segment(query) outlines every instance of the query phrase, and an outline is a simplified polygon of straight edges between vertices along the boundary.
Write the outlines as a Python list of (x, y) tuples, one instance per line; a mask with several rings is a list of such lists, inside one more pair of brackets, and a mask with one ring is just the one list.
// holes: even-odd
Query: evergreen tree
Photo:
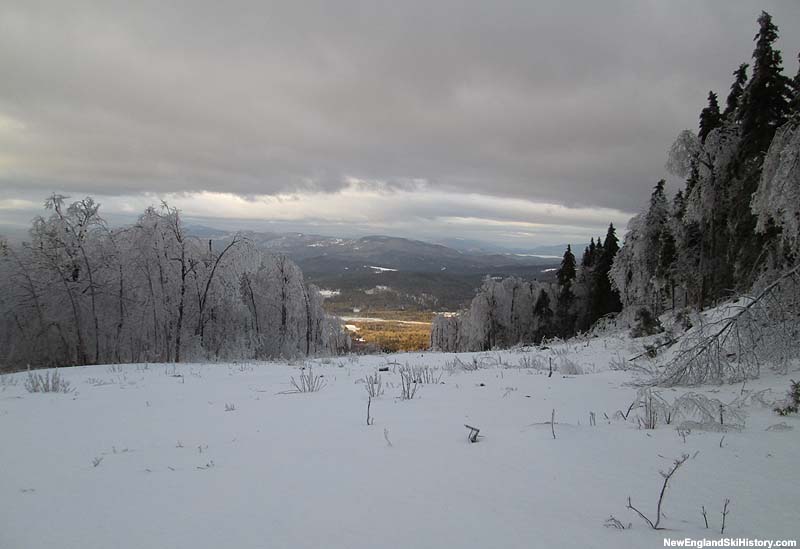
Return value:
[(667, 225), (661, 233), (661, 238), (659, 248), (658, 264), (656, 272), (656, 278), (666, 289), (671, 301), (671, 308), (675, 308), (673, 270), (677, 254), (675, 237)]
[(727, 119), (730, 119), (734, 117), (747, 81), (747, 69), (749, 65), (745, 63), (743, 63), (732, 73), (735, 78), (726, 101), (726, 108), (722, 116)]
[(562, 288), (570, 288), (576, 276), (576, 262), (575, 257), (571, 251), (571, 245), (568, 245), (562, 259), (561, 265), (557, 273), (557, 277), (558, 285)]
[(667, 224), (669, 213), (667, 201), (664, 188), (665, 186), (665, 180), (658, 181), (651, 195), (649, 208), (646, 216), (646, 220), (644, 236), (645, 240), (645, 263), (642, 267), (646, 270), (648, 279), (653, 277), (656, 273), (658, 263), (659, 251), (661, 240), (661, 236)]
[(609, 275), (616, 255), (619, 250), (619, 244), (615, 229), (612, 222), (609, 226), (602, 248), (602, 252), (598, 258), (594, 274), (594, 289), (592, 302), (592, 312), (595, 320), (609, 313), (620, 311), (622, 307), (618, 291), (612, 287)]
[(787, 118), (789, 111), (789, 102), (792, 95), (791, 81), (782, 74), (782, 59), (780, 51), (774, 49), (773, 45), (778, 37), (778, 27), (772, 23), (771, 15), (764, 11), (758, 19), (759, 30), (755, 37), (756, 47), (753, 53), (754, 64), (752, 77), (745, 88), (737, 114), (737, 118), (741, 124), (742, 134), (746, 149), (761, 153), (766, 152), (775, 131)]
[(573, 334), (575, 329), (575, 316), (572, 309), (575, 298), (572, 288), (576, 275), (576, 261), (569, 244), (563, 256), (560, 268), (557, 272), (557, 280), (559, 289), (558, 293), (556, 313), (559, 335), (564, 336), (568, 336)]
[(602, 248), (603, 252), (602, 258), (609, 267), (613, 262), (614, 258), (619, 250), (619, 241), (616, 235), (616, 230), (612, 223), (610, 223)]
[(552, 335), (553, 312), (550, 305), (550, 298), (547, 292), (543, 289), (541, 289), (535, 304), (533, 313), (535, 319), (538, 319), (539, 327), (534, 336), (534, 341), (540, 341), (544, 338)]
[(589, 246), (585, 248), (581, 263), (581, 266), (585, 268), (590, 268), (594, 265), (595, 259), (595, 254), (596, 248), (594, 238), (592, 238)]
[(684, 215), (686, 207), (685, 197), (683, 191), (679, 190), (674, 197), (672, 205), (672, 209), (674, 217), (678, 219), (682, 219)]
[(788, 118), (791, 95), (791, 80), (782, 74), (781, 53), (772, 47), (778, 36), (778, 30), (768, 13), (763, 12), (758, 20), (759, 30), (755, 36), (756, 46), (753, 53), (753, 74), (742, 95), (736, 116), (740, 124), (741, 141), (734, 161), (729, 169), (723, 209), (727, 219), (727, 225), (717, 225), (721, 230), (724, 226), (724, 246), (717, 247), (715, 260), (722, 262), (713, 269), (716, 274), (726, 274), (728, 279), (718, 276), (712, 293), (719, 295), (731, 288), (742, 290), (749, 288), (757, 271), (757, 263), (763, 259), (765, 251), (774, 247), (775, 232), (757, 233), (755, 229), (757, 220), (751, 209), (751, 200), (761, 177), (763, 158), (776, 131)]
[(707, 136), (710, 132), (718, 127), (722, 125), (722, 116), (720, 112), (717, 95), (713, 91), (709, 91), (708, 98), (708, 106), (702, 110), (700, 116), (699, 131), (698, 135), (702, 143), (704, 143)]

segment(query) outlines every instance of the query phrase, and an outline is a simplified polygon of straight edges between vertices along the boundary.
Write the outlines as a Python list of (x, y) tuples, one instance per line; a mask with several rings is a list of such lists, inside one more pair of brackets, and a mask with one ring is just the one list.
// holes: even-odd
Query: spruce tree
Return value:
[(575, 257), (571, 251), (571, 245), (568, 245), (562, 259), (561, 265), (557, 272), (557, 277), (558, 285), (563, 288), (570, 288), (576, 276), (576, 262)]
[(575, 324), (575, 320), (572, 308), (575, 296), (572, 288), (576, 275), (576, 260), (571, 250), (571, 246), (568, 245), (563, 257), (560, 268), (557, 272), (557, 278), (559, 290), (558, 295), (556, 312), (559, 335), (564, 336), (568, 336), (574, 334)]
[(682, 219), (684, 215), (686, 207), (686, 203), (684, 194), (682, 190), (679, 190), (676, 194), (673, 200), (672, 207), (674, 217), (678, 219)]
[(665, 227), (661, 234), (661, 238), (659, 248), (658, 264), (656, 272), (656, 277), (658, 281), (666, 287), (671, 302), (673, 310), (675, 306), (674, 291), (674, 265), (676, 260), (677, 254), (675, 237), (669, 227)]
[(552, 324), (553, 320), (553, 312), (550, 305), (550, 298), (547, 292), (543, 289), (541, 289), (534, 307), (534, 318), (539, 320), (539, 327), (534, 336), (534, 341), (541, 341), (543, 338), (553, 336)]
[(735, 78), (726, 101), (726, 108), (723, 114), (724, 118), (729, 119), (734, 117), (747, 80), (747, 69), (749, 65), (745, 63), (743, 63), (732, 73)]
[(653, 277), (656, 273), (658, 262), (659, 250), (661, 239), (661, 235), (668, 221), (669, 213), (667, 201), (665, 193), (665, 180), (658, 181), (651, 195), (649, 208), (647, 213), (644, 234), (645, 243), (644, 264), (642, 268), (646, 269), (647, 279)]
[(718, 296), (729, 289), (744, 290), (750, 287), (753, 277), (757, 275), (757, 262), (762, 260), (764, 251), (773, 247), (774, 233), (755, 233), (756, 219), (750, 207), (751, 199), (761, 177), (763, 158), (776, 131), (788, 118), (792, 88), (790, 79), (782, 74), (781, 53), (772, 47), (778, 37), (778, 30), (768, 13), (763, 12), (758, 20), (759, 30), (754, 39), (756, 44), (753, 54), (753, 73), (743, 92), (735, 117), (739, 121), (741, 141), (735, 159), (729, 170), (723, 212), (727, 219), (723, 245), (716, 248), (714, 260), (718, 263), (712, 267), (715, 274), (713, 294)]
[(791, 81), (782, 74), (782, 59), (780, 51), (774, 49), (773, 45), (778, 37), (778, 29), (767, 12), (763, 11), (758, 20), (759, 30), (755, 37), (756, 47), (753, 53), (754, 64), (752, 78), (745, 87), (737, 113), (737, 118), (741, 124), (742, 135), (747, 152), (762, 153), (766, 151), (775, 131), (787, 118), (789, 111), (789, 102), (792, 95)]
[(590, 245), (585, 248), (581, 263), (581, 266), (585, 268), (590, 268), (593, 266), (595, 259), (594, 255), (595, 253), (595, 247), (594, 238), (591, 238)]
[(620, 248), (613, 223), (609, 227), (602, 248), (602, 252), (599, 256), (596, 265), (594, 275), (594, 289), (592, 303), (592, 315), (595, 320), (609, 313), (621, 311), (622, 306), (618, 292), (612, 288), (609, 275), (615, 257)]
[(722, 116), (720, 112), (717, 95), (713, 91), (709, 91), (708, 98), (708, 106), (701, 111), (699, 125), (699, 131), (698, 135), (702, 143), (704, 143), (707, 136), (710, 132), (718, 127), (722, 125)]
[(610, 266), (613, 261), (615, 256), (619, 250), (619, 241), (616, 235), (616, 230), (612, 222), (610, 223), (607, 232), (603, 245), (603, 255)]

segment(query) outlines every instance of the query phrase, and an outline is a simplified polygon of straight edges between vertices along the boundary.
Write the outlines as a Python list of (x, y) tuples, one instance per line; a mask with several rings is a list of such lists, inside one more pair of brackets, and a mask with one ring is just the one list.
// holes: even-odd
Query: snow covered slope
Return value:
[[(94, 366), (59, 370), (75, 391), (67, 394), (27, 393), (24, 373), (0, 378), (0, 548), (208, 548), (403, 547), (407, 548), (662, 547), (664, 537), (718, 537), (723, 500), (731, 500), (725, 535), (772, 539), (797, 538), (797, 457), (800, 453), (800, 419), (778, 417), (755, 398), (742, 399), (741, 386), (704, 387), (693, 391), (736, 405), (745, 418), (743, 430), (694, 429), (683, 438), (672, 424), (644, 430), (636, 419), (644, 412), (635, 407), (624, 421), (620, 416), (637, 396), (630, 372), (610, 370), (609, 365), (640, 350), (631, 340), (613, 336), (534, 349), (478, 354), (411, 354), (312, 361), (314, 373), (324, 375), (325, 386), (317, 393), (289, 394), (291, 377), (300, 375), (300, 364), (273, 363)], [(653, 519), (662, 479), (659, 473), (685, 452), (691, 456), (672, 480), (665, 499), (663, 531), (650, 530), (626, 505), (628, 499)], [(442, 382), (422, 385), (413, 400), (399, 400), (399, 364), (430, 366)], [(768, 376), (745, 387), (745, 395), (759, 394), (762, 401), (781, 398), (789, 379)], [(367, 395), (363, 378), (387, 363), (390, 370), (381, 374), (385, 394), (371, 401), (372, 425), (366, 425)], [(479, 443), (469, 444), (464, 423), (481, 428)], [(618, 530), (602, 526), (610, 514), (632, 529)], [(664, 390), (659, 395), (669, 402), (688, 390)], [(704, 504), (712, 527), (706, 531), (700, 509)], [(555, 409), (555, 440), (548, 422)], [(550, 361), (561, 370), (547, 377)], [(782, 422), (791, 429), (765, 429)], [(594, 411), (597, 426), (588, 424)]]

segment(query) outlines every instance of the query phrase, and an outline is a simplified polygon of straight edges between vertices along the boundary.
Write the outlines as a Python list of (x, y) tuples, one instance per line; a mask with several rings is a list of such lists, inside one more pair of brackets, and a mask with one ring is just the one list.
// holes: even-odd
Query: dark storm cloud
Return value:
[(279, 2), (25, 2), (0, 5), (0, 189), (5, 194), (51, 190), (128, 195), (143, 192), (226, 191), (248, 196), (276, 193), (343, 189), (349, 176), (407, 188), (410, 182), (423, 179), (432, 188), (456, 192), (474, 192), (556, 203), (638, 210), (663, 171), (665, 152), (678, 130), (693, 126), (710, 88), (726, 96), (733, 68), (750, 58), (756, 18), (763, 6), (780, 26), (786, 73), (794, 74), (800, 42), (800, 3), (793, 1), (752, 4), (740, 2)]

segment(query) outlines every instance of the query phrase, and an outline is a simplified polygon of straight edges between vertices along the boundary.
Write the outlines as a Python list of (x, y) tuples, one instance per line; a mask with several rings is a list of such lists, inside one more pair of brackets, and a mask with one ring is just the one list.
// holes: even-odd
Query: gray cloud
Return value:
[[(425, 180), (430, 187), (455, 193), (472, 192), (570, 205), (638, 210), (662, 173), (666, 149), (679, 130), (694, 125), (709, 88), (726, 96), (733, 68), (750, 57), (759, 7), (739, 2), (322, 2), (24, 2), (3, 2), (0, 11), (0, 191), (7, 196), (52, 191), (130, 195), (141, 192), (226, 191), (248, 196), (290, 192), (342, 190), (352, 177), (407, 189), (410, 181)], [(780, 25), (786, 73), (794, 73), (800, 40), (800, 3), (771, 1), (763, 5)]]

